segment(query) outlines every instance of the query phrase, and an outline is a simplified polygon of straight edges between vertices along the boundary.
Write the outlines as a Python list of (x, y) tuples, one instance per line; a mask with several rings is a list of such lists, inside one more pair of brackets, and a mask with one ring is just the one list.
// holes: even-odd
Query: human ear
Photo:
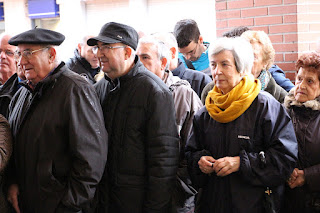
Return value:
[(55, 61), (56, 57), (56, 50), (55, 49), (51, 47), (48, 51), (49, 53), (49, 62), (52, 63)]
[(176, 57), (177, 49), (174, 47), (170, 48), (170, 49), (172, 57), (172, 59), (175, 59)]
[(128, 46), (126, 46), (125, 49), (125, 58), (126, 60), (130, 58), (132, 53), (132, 49)]
[(162, 58), (161, 61), (161, 70), (165, 70), (166, 66), (168, 61), (167, 58)]

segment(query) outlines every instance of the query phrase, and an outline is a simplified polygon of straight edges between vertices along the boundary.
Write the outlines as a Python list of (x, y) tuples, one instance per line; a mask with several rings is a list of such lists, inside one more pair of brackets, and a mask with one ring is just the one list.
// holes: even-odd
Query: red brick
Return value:
[(299, 23), (304, 22), (316, 22), (314, 21), (319, 20), (319, 14), (313, 14), (307, 13), (309, 14), (299, 14)]
[(299, 42), (311, 42), (315, 40), (320, 37), (320, 33), (315, 33), (310, 32), (306, 33), (299, 33)]
[(269, 35), (270, 41), (271, 39), (272, 44), (279, 43), (283, 43), (283, 35)]
[(277, 5), (282, 4), (282, 0), (267, 0), (269, 1), (263, 0), (255, 0), (254, 2), (254, 6), (256, 7), (260, 6), (273, 5)]
[(277, 64), (282, 70), (287, 71), (294, 71), (295, 69), (295, 63), (291, 62), (292, 63), (288, 62), (290, 63), (277, 63)]
[(309, 24), (303, 23), (301, 23), (296, 26), (298, 26), (298, 30), (300, 33), (303, 32), (309, 32)]
[(295, 81), (296, 71), (291, 71), (293, 72), (285, 72), (287, 78), (290, 79), (294, 84)]
[(313, 24), (308, 24), (310, 25), (310, 29), (309, 27), (310, 31), (320, 31), (320, 23), (315, 23)]
[(298, 46), (298, 50), (299, 52), (310, 51), (310, 47), (309, 43), (299, 43)]
[(215, 8), (216, 6), (216, 11), (222, 10), (226, 10), (227, 8), (227, 3), (225, 2), (216, 2)]
[(294, 34), (285, 34), (284, 37), (284, 42), (288, 43), (291, 42), (297, 42), (298, 41), (298, 37), (297, 33), (292, 33)]
[(252, 9), (242, 9), (241, 12), (241, 17), (251, 17), (260, 16), (264, 16), (268, 14), (268, 8), (254, 8)]
[(221, 37), (223, 34), (223, 33), (228, 31), (228, 29), (217, 29), (216, 31), (217, 37)]
[(269, 27), (270, 33), (271, 34), (282, 33), (297, 32), (297, 25), (295, 24), (289, 24), (285, 25), (281, 25), (271, 26)]
[(284, 0), (284, 2), (282, 2), (286, 5), (287, 4), (296, 4), (297, 2), (297, 0)]
[(240, 10), (233, 10), (231, 11), (221, 11), (223, 12), (219, 11), (216, 14), (217, 21), (218, 20), (223, 19), (236, 18), (240, 18)]
[(216, 0), (216, 2), (224, 2), (228, 0), (226, 0)]
[(280, 62), (284, 61), (284, 59), (283, 54), (276, 54), (275, 57), (275, 61), (279, 62), (280, 60)]
[(227, 20), (220, 20), (222, 21), (217, 21), (216, 24), (217, 29), (227, 28), (228, 27), (228, 23)]
[(227, 8), (230, 9), (237, 9), (242, 8), (253, 7), (253, 0), (237, 0), (235, 1), (228, 1), (227, 4)]
[(246, 19), (234, 19), (228, 20), (228, 27), (246, 26), (252, 26), (254, 25), (253, 18), (250, 18)]
[(283, 22), (282, 16), (270, 16), (268, 17), (261, 17), (255, 18), (255, 25), (265, 25), (278, 24), (282, 24)]
[(283, 22), (286, 23), (297, 23), (297, 15), (284, 15), (283, 18)]
[(251, 28), (253, 29), (251, 30), (258, 30), (263, 31), (268, 34), (269, 34), (269, 27), (267, 26), (255, 26)]
[(298, 45), (295, 43), (286, 43), (288, 44), (284, 43), (286, 44), (274, 44), (273, 46), (275, 50), (275, 52), (279, 53), (282, 52), (293, 52), (298, 51)]
[(308, 13), (309, 10), (308, 5), (298, 5), (297, 8), (297, 13), (300, 14), (304, 13)]
[(296, 62), (298, 58), (298, 53), (285, 53), (285, 61), (290, 62), (288, 61)]
[(320, 9), (320, 5), (318, 4), (314, 4), (310, 5), (309, 9), (309, 13), (319, 13)]
[(297, 13), (297, 6), (295, 5), (291, 5), (287, 6), (281, 6), (269, 7), (269, 11), (268, 14), (271, 15), (284, 14)]

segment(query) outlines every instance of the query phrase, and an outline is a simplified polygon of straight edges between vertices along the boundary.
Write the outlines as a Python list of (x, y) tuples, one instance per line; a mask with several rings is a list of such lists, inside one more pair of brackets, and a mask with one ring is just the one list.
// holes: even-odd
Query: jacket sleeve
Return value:
[(69, 102), (65, 105), (69, 115), (69, 127), (68, 131), (69, 135), (69, 142), (70, 154), (73, 158), (66, 191), (56, 212), (60, 212), (79, 211), (89, 204), (87, 202), (93, 199), (97, 186), (103, 174), (107, 157), (107, 142), (108, 138), (103, 119), (103, 114), (96, 94), (92, 86), (87, 84), (81, 88), (74, 86), (70, 95)]
[(308, 187), (311, 191), (315, 191), (319, 192), (320, 190), (320, 180), (319, 182), (320, 176), (320, 164), (318, 164), (304, 169), (305, 176), (306, 182), (306, 183)]
[[(271, 101), (266, 103), (262, 110), (258, 112), (260, 121), (259, 126), (261, 133), (260, 141), (255, 142), (262, 145), (252, 152), (248, 152), (245, 150), (240, 150), (240, 167), (239, 171), (242, 177), (253, 185), (266, 186), (277, 186), (283, 184), (291, 174), (295, 166), (297, 158), (297, 143), (293, 126), (290, 118), (283, 106), (281, 105), (273, 99)], [(266, 159), (266, 166), (263, 168), (260, 161), (259, 154), (260, 151), (264, 151)]]
[(200, 188), (204, 186), (208, 179), (208, 177), (206, 174), (202, 173), (199, 167), (198, 162), (202, 156), (212, 156), (210, 152), (207, 150), (205, 150), (201, 143), (203, 137), (197, 121), (197, 117), (196, 115), (193, 121), (193, 127), (189, 138), (188, 139), (186, 146), (185, 153), (187, 161), (188, 167), (188, 171), (193, 184), (198, 188)]
[(281, 68), (276, 65), (273, 65), (269, 70), (269, 71), (272, 75), (278, 85), (279, 85), (283, 88), (288, 92), (294, 87), (294, 85), (290, 80), (285, 77), (285, 73), (284, 72)]
[(12, 153), (12, 137), (10, 129), (10, 126), (8, 122), (4, 116), (0, 115), (0, 172), (2, 173), (6, 167), (8, 163)]
[(175, 112), (172, 95), (169, 90), (150, 92), (148, 99), (148, 117), (146, 123), (146, 146), (147, 154), (146, 152), (148, 182), (146, 190), (146, 196), (143, 208), (143, 212), (153, 213), (154, 212), (169, 212), (168, 208), (169, 208), (175, 183), (179, 157), (179, 141), (175, 119)]

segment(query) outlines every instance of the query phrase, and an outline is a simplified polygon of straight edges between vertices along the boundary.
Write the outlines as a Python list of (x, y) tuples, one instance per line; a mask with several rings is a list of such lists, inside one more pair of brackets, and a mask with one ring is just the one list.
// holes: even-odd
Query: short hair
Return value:
[(298, 59), (295, 65), (297, 72), (298, 72), (300, 68), (305, 68), (309, 69), (309, 71), (317, 73), (319, 81), (320, 79), (320, 53), (314, 52), (316, 51), (311, 51), (313, 52), (308, 52), (301, 55)]
[(169, 49), (173, 47), (175, 47), (177, 50), (178, 46), (177, 41), (175, 37), (172, 32), (160, 33), (162, 32), (156, 32), (158, 33), (153, 33), (152, 36), (156, 39), (165, 43)]
[(174, 28), (174, 36), (176, 37), (178, 45), (179, 48), (183, 48), (189, 45), (191, 41), (197, 42), (200, 36), (200, 32), (197, 24), (194, 20), (190, 19), (184, 19), (177, 22)]
[(232, 38), (223, 37), (216, 39), (209, 47), (209, 56), (216, 55), (226, 50), (231, 51), (235, 61), (235, 65), (238, 72), (240, 73), (247, 74), (251, 74), (254, 58), (253, 51), (252, 47), (250, 43), (244, 39), (240, 37)]
[(252, 44), (257, 43), (261, 45), (262, 47), (262, 54), (264, 62), (266, 62), (266, 70), (270, 70), (268, 69), (273, 65), (275, 57), (275, 51), (273, 47), (270, 39), (267, 34), (263, 31), (254, 31), (250, 30), (245, 32), (240, 36), (246, 39)]
[(229, 31), (225, 32), (223, 35), (223, 37), (238, 37), (242, 35), (242, 33), (247, 32), (245, 31), (251, 30), (248, 27), (244, 26), (241, 26), (234, 28)]
[(141, 38), (140, 37), (138, 47), (140, 43), (141, 44), (151, 44), (155, 46), (157, 50), (157, 56), (159, 60), (163, 60), (161, 59), (165, 58), (167, 59), (167, 63), (165, 68), (168, 69), (169, 65), (170, 51), (168, 47), (164, 44), (165, 43), (156, 39), (152, 36), (145, 36)]

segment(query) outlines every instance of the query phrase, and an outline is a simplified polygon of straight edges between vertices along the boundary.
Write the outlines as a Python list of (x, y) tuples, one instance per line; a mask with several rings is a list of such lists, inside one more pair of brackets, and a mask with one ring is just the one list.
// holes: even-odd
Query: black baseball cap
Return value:
[(116, 43), (123, 43), (131, 47), (135, 50), (136, 50), (138, 44), (138, 40), (139, 38), (138, 34), (134, 28), (130, 26), (114, 22), (110, 22), (108, 23), (107, 23), (102, 27), (100, 32), (98, 36), (88, 39), (87, 44), (90, 46), (98, 45), (97, 44), (98, 41), (109, 44)]
[(18, 46), (16, 45), (23, 44), (42, 44), (55, 45), (59, 45), (65, 40), (65, 36), (62, 34), (58, 32), (46, 29), (40, 28), (37, 28), (30, 30), (17, 35), (12, 37), (8, 42), (11, 45)]

